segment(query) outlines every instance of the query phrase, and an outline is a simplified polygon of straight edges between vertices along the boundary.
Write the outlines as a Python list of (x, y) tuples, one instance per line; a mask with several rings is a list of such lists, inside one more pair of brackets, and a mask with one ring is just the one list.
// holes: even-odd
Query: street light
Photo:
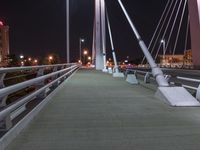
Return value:
[(20, 59), (23, 59), (24, 57), (24, 55), (20, 55)]
[(80, 54), (80, 58), (79, 58), (81, 62), (82, 58), (81, 60), (82, 53), (81, 50), (82, 52), (82, 43), (86, 42), (85, 41), (83, 38), (79, 38), (79, 45), (80, 49), (79, 47)]
[(165, 45), (166, 45), (165, 39), (163, 39), (162, 38), (161, 43), (163, 46), (163, 64), (165, 60), (166, 47)]
[(88, 51), (86, 50), (85, 49), (83, 53), (84, 57), (84, 64), (86, 64), (86, 59), (85, 58), (87, 54), (88, 56)]
[(90, 55), (88, 58), (89, 62), (91, 59)]
[(37, 65), (38, 61), (36, 58), (34, 61), (35, 65)]
[(53, 59), (53, 56), (49, 56), (48, 58), (50, 65)]

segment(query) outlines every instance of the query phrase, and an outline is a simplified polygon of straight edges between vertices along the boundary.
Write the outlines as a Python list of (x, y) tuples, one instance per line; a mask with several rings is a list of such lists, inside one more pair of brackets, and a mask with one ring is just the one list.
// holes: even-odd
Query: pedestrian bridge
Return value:
[(49, 102), (45, 106), (39, 113), (23, 131), (7, 146), (6, 150), (56, 150), (130, 150), (195, 150), (200, 148), (200, 111), (199, 107), (172, 107), (162, 101), (154, 97), (155, 89), (144, 87), (143, 84), (136, 85), (132, 85), (126, 82), (121, 78), (114, 78), (108, 74), (98, 71), (90, 69), (80, 69), (69, 79), (65, 81), (51, 94), (45, 99)]

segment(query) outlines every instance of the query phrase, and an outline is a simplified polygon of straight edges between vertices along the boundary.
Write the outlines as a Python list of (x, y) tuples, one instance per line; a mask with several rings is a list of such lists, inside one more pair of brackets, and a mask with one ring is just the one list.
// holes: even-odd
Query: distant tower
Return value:
[(188, 0), (189, 11), (190, 21), (191, 38), (192, 54), (192, 58), (194, 67), (199, 69), (200, 67), (200, 0)]
[(6, 60), (8, 53), (9, 55), (9, 27), (4, 25), (2, 21), (0, 21), (0, 66), (6, 66), (7, 64), (7, 58)]

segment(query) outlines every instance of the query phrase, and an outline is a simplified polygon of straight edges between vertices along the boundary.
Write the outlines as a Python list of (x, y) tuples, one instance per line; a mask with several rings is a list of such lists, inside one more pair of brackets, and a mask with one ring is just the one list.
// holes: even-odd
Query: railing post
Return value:
[[(37, 97), (39, 99), (44, 99), (46, 96), (46, 90), (44, 90), (44, 91), (40, 93)], [(37, 73), (37, 77), (43, 76), (44, 74), (44, 69), (46, 68), (40, 68)], [(36, 84), (36, 89), (38, 89), (44, 86), (45, 85), (44, 81), (41, 82)]]
[[(65, 79), (65, 77), (61, 79), (60, 82), (63, 82)], [(62, 71), (65, 67), (65, 66), (64, 64), (61, 68)], [(60, 73), (59, 76), (65, 75), (64, 74), (64, 73)]]
[(197, 100), (200, 101), (200, 85), (199, 85), (197, 90), (196, 97)]
[(166, 75), (164, 76), (167, 82), (169, 83), (169, 81), (171, 77), (171, 75)]
[(136, 69), (134, 72), (135, 77), (138, 78), (137, 71)]
[[(5, 131), (11, 128), (12, 126), (12, 122), (10, 117), (10, 113), (9, 115), (0, 121), (0, 131)], [(1, 75), (0, 73), (0, 89), (1, 89), (5, 87), (4, 83), (4, 79), (6, 75), (6, 73), (2, 73)], [(0, 97), (0, 108), (4, 107), (5, 105), (6, 107), (6, 101), (8, 96), (3, 96), (5, 97)]]
[[(53, 84), (50, 89), (52, 90), (56, 88), (59, 84), (58, 82), (57, 82)], [(53, 72), (56, 72), (58, 69), (58, 67), (56, 66), (54, 67), (53, 68)], [(51, 78), (52, 81), (56, 79), (58, 76), (59, 75), (56, 75)]]
[(144, 83), (150, 83), (150, 73), (148, 71), (145, 75), (144, 79)]

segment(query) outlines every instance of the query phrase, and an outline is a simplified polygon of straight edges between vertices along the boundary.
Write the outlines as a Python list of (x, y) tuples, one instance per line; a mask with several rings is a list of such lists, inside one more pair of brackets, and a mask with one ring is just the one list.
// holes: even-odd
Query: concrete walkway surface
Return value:
[(32, 122), (7, 148), (7, 150), (200, 150), (200, 108), (179, 108), (171, 107), (154, 97), (155, 91), (145, 88), (141, 85), (131, 85), (126, 83), (124, 79), (114, 78), (110, 75), (97, 71), (84, 69), (78, 71), (64, 86), (52, 99)]

